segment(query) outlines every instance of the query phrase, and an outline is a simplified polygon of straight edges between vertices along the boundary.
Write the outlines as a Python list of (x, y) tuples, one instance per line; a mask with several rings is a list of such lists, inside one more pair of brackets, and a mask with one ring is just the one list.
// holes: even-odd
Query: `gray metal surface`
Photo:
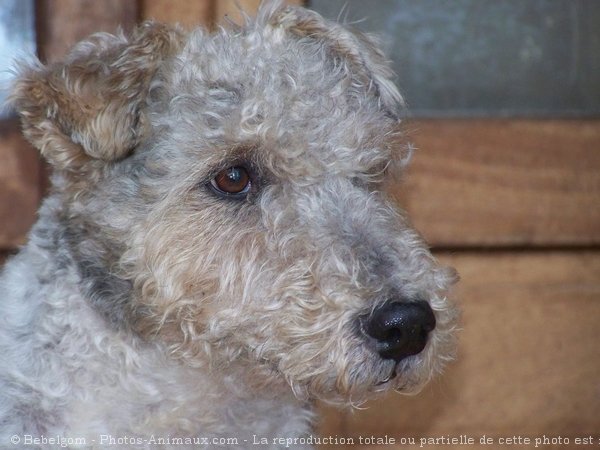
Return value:
[(372, 32), (383, 38), (384, 46), (398, 76), (398, 84), (406, 98), (412, 116), (501, 116), (568, 117), (600, 116), (600, 0), (315, 0), (311, 0), (310, 6), (328, 18), (342, 18), (364, 31)]
[(10, 113), (4, 105), (9, 84), (12, 74), (11, 72), (14, 67), (14, 58), (29, 59), (35, 54), (34, 4), (34, 0), (0, 0), (0, 106), (0, 119), (4, 118)]

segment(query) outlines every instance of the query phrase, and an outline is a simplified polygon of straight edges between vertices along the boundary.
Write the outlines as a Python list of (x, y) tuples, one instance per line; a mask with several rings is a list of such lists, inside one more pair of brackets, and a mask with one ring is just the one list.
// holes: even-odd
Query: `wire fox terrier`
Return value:
[(305, 9), (268, 0), (244, 26), (208, 33), (147, 22), (128, 35), (96, 34), (77, 45), (62, 63), (21, 65), (12, 93), (12, 103), (21, 116), (25, 135), (53, 166), (52, 187), (24, 249), (7, 263), (0, 280), (0, 446), (101, 448), (115, 444), (120, 448), (251, 448), (259, 437), (266, 448), (282, 448), (281, 438), (291, 439), (296, 448), (310, 448), (315, 400), (354, 406), (383, 391), (415, 392), (452, 358), (457, 314), (445, 294), (456, 277), (452, 269), (440, 267), (404, 214), (382, 194), (389, 172), (403, 169), (410, 157), (398, 124), (403, 101), (391, 79), (392, 71), (374, 39)]

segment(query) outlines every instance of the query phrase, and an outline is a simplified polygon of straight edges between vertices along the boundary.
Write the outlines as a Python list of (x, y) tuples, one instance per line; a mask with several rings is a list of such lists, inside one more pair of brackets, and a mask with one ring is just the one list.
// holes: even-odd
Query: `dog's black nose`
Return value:
[(429, 333), (435, 328), (436, 322), (434, 314), (428, 303), (424, 301), (407, 302), (389, 301), (374, 310), (373, 314), (363, 320), (363, 329), (370, 336), (376, 340), (376, 348), (381, 357), (385, 359), (392, 359), (399, 361), (409, 356), (420, 353), (426, 345)]

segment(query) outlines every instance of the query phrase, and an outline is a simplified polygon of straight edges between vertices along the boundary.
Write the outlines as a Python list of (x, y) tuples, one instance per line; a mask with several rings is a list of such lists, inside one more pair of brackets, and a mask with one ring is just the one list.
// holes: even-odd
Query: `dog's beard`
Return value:
[(399, 362), (389, 359), (383, 359), (358, 338), (355, 338), (350, 351), (342, 345), (338, 352), (329, 354), (330, 358), (320, 359), (304, 359), (298, 358), (295, 364), (284, 367), (275, 359), (264, 357), (254, 363), (263, 366), (263, 374), (287, 384), (297, 398), (303, 401), (310, 400), (318, 400), (333, 405), (357, 407), (378, 394), (393, 391), (405, 394), (418, 393), (432, 376), (431, 368), (425, 363), (434, 357), (427, 353), (433, 350), (426, 348), (422, 354), (411, 356)]

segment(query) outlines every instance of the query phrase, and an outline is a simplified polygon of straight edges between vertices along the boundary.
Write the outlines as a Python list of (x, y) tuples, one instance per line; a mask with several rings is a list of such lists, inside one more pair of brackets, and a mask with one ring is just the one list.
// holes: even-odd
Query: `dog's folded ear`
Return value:
[(372, 93), (378, 100), (382, 109), (392, 117), (398, 118), (405, 104), (402, 97), (392, 80), (394, 74), (377, 41), (374, 37), (351, 28), (325, 19), (316, 12), (302, 8), (290, 6), (274, 13), (268, 21), (274, 26), (279, 26), (302, 38), (314, 39), (326, 43), (332, 53), (343, 60), (354, 85)]
[(100, 33), (92, 36), (75, 47), (64, 62), (44, 66), (39, 63), (22, 67), (11, 92), (11, 102), (21, 116), (25, 135), (56, 169), (71, 171), (77, 171), (91, 161), (113, 161), (126, 157), (143, 137), (145, 124), (144, 107), (151, 82), (164, 60), (176, 54), (182, 45), (183, 35), (179, 29), (150, 22), (141, 25), (129, 36)]

